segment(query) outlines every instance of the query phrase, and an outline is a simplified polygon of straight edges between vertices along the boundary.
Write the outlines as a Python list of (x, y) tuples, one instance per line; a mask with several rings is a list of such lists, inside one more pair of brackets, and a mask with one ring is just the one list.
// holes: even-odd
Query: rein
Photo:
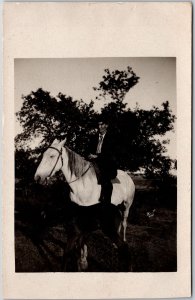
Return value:
[[(62, 151), (62, 147), (61, 150), (59, 150), (56, 148), (51, 146), (49, 147), (48, 148), (48, 149), (52, 149), (56, 150), (59, 154), (57, 158), (56, 162), (50, 173), (48, 177), (50, 177), (55, 169), (56, 166), (60, 157), (61, 157), (61, 160), (62, 164), (61, 169), (63, 166), (63, 162)], [(87, 173), (91, 166), (91, 164), (89, 164), (89, 167), (81, 174), (82, 175), (78, 177), (72, 181), (68, 182), (68, 181), (65, 182), (69, 184), (75, 182), (85, 175)]]
[(82, 175), (78, 177), (74, 180), (69, 182), (65, 181), (69, 184), (75, 182), (85, 175), (90, 168), (91, 166), (91, 164), (89, 164), (89, 167), (81, 174)]

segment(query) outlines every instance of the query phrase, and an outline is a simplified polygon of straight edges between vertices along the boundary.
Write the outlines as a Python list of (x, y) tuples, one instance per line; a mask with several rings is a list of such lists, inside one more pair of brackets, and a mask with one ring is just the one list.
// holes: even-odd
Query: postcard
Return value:
[(13, 3), (4, 3), (4, 58), (3, 191), (3, 283), (5, 299), (82, 299), (159, 298), (190, 297), (191, 293), (191, 80), (191, 38), (192, 8), (190, 2), (141, 3), (137, 2), (121, 3), (67, 3), (63, 2), (49, 3)]

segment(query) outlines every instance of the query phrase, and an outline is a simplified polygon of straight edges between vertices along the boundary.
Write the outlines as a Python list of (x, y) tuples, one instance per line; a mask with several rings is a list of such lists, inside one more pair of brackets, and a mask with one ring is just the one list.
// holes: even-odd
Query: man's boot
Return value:
[(100, 202), (103, 204), (109, 204), (111, 203), (111, 199), (113, 188), (112, 182), (110, 181), (105, 181), (107, 182), (103, 182), (101, 185), (102, 189), (101, 187)]

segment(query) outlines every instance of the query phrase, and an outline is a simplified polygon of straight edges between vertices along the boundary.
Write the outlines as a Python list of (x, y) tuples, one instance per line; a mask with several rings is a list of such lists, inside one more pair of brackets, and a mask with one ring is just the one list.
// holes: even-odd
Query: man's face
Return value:
[(102, 135), (103, 134), (107, 131), (108, 126), (109, 125), (103, 122), (100, 122), (98, 123), (99, 131)]

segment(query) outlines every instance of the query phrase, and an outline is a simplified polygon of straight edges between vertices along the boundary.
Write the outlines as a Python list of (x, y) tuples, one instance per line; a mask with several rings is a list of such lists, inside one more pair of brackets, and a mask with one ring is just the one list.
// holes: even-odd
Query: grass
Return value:
[[(88, 259), (89, 265), (88, 272), (173, 272), (177, 271), (176, 227), (177, 222), (176, 197), (176, 189), (171, 191), (167, 187), (167, 190), (145, 189), (141, 189), (136, 191), (135, 199), (130, 212), (127, 230), (127, 244), (121, 248), (117, 248), (110, 239), (98, 228), (86, 237), (86, 241), (88, 248)], [(16, 212), (15, 219), (15, 254), (16, 272), (62, 272), (62, 267), (63, 255), (67, 245), (67, 227), (68, 213), (63, 191), (60, 195), (58, 190), (58, 196), (54, 197), (55, 193), (48, 192), (36, 193), (32, 191), (26, 196), (16, 194), (15, 205)], [(80, 248), (75, 246), (69, 257), (67, 271), (76, 271), (76, 260), (80, 254)], [(155, 210), (154, 215), (148, 217), (147, 213)]]

